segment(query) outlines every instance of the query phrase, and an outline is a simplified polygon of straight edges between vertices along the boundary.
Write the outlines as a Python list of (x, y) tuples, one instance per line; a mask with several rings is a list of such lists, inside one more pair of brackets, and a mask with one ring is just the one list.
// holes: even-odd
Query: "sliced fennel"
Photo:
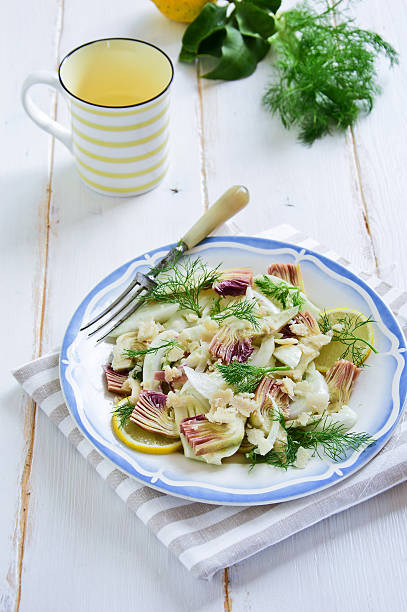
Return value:
[(274, 357), (284, 364), (288, 366), (293, 369), (297, 367), (300, 361), (302, 355), (302, 351), (298, 345), (282, 345), (277, 347), (274, 351)]
[(281, 311), (277, 313), (266, 315), (262, 320), (270, 329), (273, 332), (279, 332), (283, 327), (289, 323), (294, 316), (298, 314), (300, 308), (296, 307)]
[(178, 427), (183, 419), (190, 418), (194, 416), (198, 416), (200, 414), (205, 414), (209, 411), (210, 407), (209, 401), (194, 388), (188, 380), (182, 388), (181, 392), (178, 396), (177, 401), (173, 403), (173, 406), (175, 421)]
[(321, 414), (327, 409), (329, 401), (329, 392), (327, 384), (323, 376), (314, 368), (309, 368), (306, 373), (304, 380), (297, 383), (295, 387), (294, 395), (294, 399), (289, 406), (289, 419), (294, 419), (299, 416), (302, 412), (313, 411)]
[[(159, 381), (154, 380), (154, 373), (162, 369), (163, 362), (168, 351), (168, 346), (153, 353), (150, 353), (145, 356), (143, 368), (143, 390), (158, 390), (160, 385)], [(167, 330), (158, 334), (155, 339), (151, 342), (150, 347), (157, 347), (164, 343), (162, 341), (174, 340), (178, 337), (178, 333), (173, 330)]]
[(198, 372), (187, 366), (184, 366), (184, 371), (191, 385), (204, 397), (209, 400), (210, 400), (215, 393), (221, 388), (225, 386), (222, 376), (217, 372), (208, 373)]
[[(328, 414), (324, 419), (326, 426), (332, 423), (343, 425), (344, 429), (347, 430), (351, 429), (357, 422), (357, 413), (353, 409), (346, 405), (345, 405), (337, 412)], [(316, 427), (317, 430), (322, 428), (322, 423), (318, 425)]]
[(147, 304), (142, 306), (119, 326), (110, 333), (109, 338), (117, 338), (122, 334), (131, 331), (137, 330), (142, 322), (152, 319), (159, 323), (163, 323), (167, 321), (178, 311), (178, 304)]
[(273, 336), (267, 337), (261, 342), (260, 348), (249, 358), (249, 364), (259, 367), (270, 367), (274, 366), (273, 354), (275, 347), (275, 341)]

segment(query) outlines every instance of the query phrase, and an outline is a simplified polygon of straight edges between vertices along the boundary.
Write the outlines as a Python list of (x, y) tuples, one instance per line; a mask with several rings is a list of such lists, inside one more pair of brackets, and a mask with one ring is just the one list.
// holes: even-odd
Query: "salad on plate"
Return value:
[(257, 275), (248, 267), (229, 269), (211, 268), (200, 259), (185, 258), (170, 263), (148, 290), (143, 306), (112, 332), (114, 343), (111, 362), (104, 367), (107, 389), (118, 398), (113, 409), (112, 426), (117, 437), (130, 448), (149, 453), (183, 452), (186, 458), (217, 465), (227, 458), (239, 459), (253, 466), (262, 462), (281, 469), (305, 467), (313, 455), (324, 456), (335, 462), (350, 454), (375, 442), (368, 433), (353, 431), (358, 415), (348, 403), (369, 353), (374, 352), (372, 320), (361, 313), (345, 308), (324, 311), (307, 296), (299, 264), (271, 263), (265, 273)]

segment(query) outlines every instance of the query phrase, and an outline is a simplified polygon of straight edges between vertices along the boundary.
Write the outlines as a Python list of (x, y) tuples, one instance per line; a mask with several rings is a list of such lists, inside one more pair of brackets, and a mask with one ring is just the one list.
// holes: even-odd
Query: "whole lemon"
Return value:
[[(208, 0), (159, 0), (152, 0), (159, 10), (167, 17), (178, 22), (190, 23), (197, 17), (204, 5), (208, 3)], [(209, 0), (212, 2), (216, 2), (216, 0)]]

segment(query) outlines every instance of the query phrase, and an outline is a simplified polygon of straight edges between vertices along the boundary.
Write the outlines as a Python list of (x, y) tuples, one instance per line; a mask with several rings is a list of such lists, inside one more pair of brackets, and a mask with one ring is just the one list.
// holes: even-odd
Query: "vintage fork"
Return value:
[(143, 296), (154, 282), (154, 278), (164, 269), (169, 261), (173, 261), (188, 250), (193, 248), (219, 226), (245, 207), (249, 200), (249, 192), (245, 186), (237, 185), (229, 188), (202, 216), (181, 239), (150, 271), (147, 275), (140, 272), (136, 273), (135, 277), (118, 297), (106, 308), (80, 329), (82, 331), (89, 328), (109, 314), (112, 315), (87, 335), (92, 336), (114, 320), (116, 316), (123, 312), (122, 316), (96, 341), (99, 342), (105, 338), (144, 303)]

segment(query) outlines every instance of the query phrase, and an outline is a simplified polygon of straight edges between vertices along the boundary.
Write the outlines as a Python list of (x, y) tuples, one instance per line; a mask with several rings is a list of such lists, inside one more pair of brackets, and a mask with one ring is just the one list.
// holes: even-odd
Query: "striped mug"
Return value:
[[(58, 72), (38, 71), (27, 76), (22, 89), (22, 102), (27, 113), (37, 125), (60, 140), (73, 154), (80, 177), (92, 189), (105, 195), (120, 196), (133, 196), (151, 190), (161, 181), (167, 170), (169, 111), (169, 89), (173, 79), (173, 66), (169, 57), (157, 47), (144, 41), (127, 38), (106, 38), (87, 43), (71, 51), (61, 62)], [(39, 83), (51, 85), (67, 99), (71, 114), (71, 131), (50, 118), (35, 105), (29, 93), (31, 86)]]

